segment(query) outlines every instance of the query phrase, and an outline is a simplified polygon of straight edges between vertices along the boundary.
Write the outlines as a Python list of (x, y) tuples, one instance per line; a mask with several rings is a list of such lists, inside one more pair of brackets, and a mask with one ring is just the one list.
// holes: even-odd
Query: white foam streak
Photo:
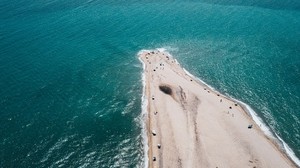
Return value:
[[(142, 128), (143, 129), (142, 134), (144, 150), (144, 167), (147, 168), (148, 168), (148, 161), (149, 163), (148, 156), (148, 148), (149, 150), (148, 143), (147, 130), (146, 126), (147, 110), (148, 102), (147, 98), (145, 94), (146, 90), (146, 81), (145, 70), (145, 66), (146, 66), (140, 58), (139, 59), (143, 65), (143, 70), (142, 77), (143, 87), (142, 104), (141, 120), (140, 120)], [(141, 50), (138, 54), (138, 56), (144, 52), (150, 52), (147, 50)]]
[(283, 139), (275, 133), (276, 136), (280, 141), (282, 143), (285, 150), (287, 154), (295, 163), (299, 168), (300, 166), (300, 162), (299, 158), (297, 158), (295, 154), (291, 148), (285, 143)]

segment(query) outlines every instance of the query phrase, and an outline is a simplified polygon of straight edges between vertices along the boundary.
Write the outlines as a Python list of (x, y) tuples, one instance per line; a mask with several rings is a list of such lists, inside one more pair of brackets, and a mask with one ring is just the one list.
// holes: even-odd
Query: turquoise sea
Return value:
[(136, 56), (139, 51), (145, 49), (165, 48), (169, 52), (191, 73), (219, 91), (249, 105), (270, 129), (275, 134), (283, 140), (294, 153), (294, 157), (300, 158), (300, 0), (163, 0), (159, 1), (153, 0), (54, 0), (0, 0), (0, 7), (0, 167), (6, 168), (39, 167), (145, 167), (145, 145), (142, 109), (142, 65)]

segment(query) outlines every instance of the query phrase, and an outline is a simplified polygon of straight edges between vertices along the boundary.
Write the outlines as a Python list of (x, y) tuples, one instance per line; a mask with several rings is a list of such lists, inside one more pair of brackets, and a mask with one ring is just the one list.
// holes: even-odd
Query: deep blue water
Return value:
[(245, 1), (240, 0), (166, 1), (117, 1), (75, 0), (17, 1), (1, 0), (0, 6), (0, 167), (144, 167), (143, 131), (141, 122), (142, 66), (135, 55), (142, 49), (166, 48), (190, 72), (218, 90), (250, 105), (269, 127), (285, 141), (300, 158), (300, 19), (300, 1), (294, 0), (285, 1), (281, 0)]

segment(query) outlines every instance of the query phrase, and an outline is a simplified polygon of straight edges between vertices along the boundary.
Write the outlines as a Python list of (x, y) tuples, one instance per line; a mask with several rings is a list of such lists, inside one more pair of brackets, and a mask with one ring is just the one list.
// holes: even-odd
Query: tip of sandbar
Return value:
[(138, 56), (141, 58), (145, 57), (146, 59), (150, 56), (156, 55), (159, 54), (166, 56), (168, 58), (172, 56), (167, 52), (168, 51), (158, 49), (155, 49), (151, 50), (142, 50), (138, 52)]

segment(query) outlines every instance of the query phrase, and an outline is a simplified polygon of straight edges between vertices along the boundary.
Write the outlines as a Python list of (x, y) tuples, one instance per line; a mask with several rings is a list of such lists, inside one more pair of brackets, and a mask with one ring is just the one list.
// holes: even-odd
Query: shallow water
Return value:
[(84, 0), (68, 1), (14, 1), (2, 0), (0, 4), (0, 110), (0, 167), (91, 167), (95, 166), (106, 167), (144, 167), (144, 155), (141, 120), (142, 66), (135, 55), (143, 49), (166, 48), (187, 70), (218, 90), (250, 105), (269, 127), (290, 146), (298, 157), (300, 156), (300, 103), (300, 46), (300, 22), (299, 1), (260, 1), (252, 4), (247, 1), (222, 1), (217, 3), (213, 1), (142, 1), (88, 1)]

